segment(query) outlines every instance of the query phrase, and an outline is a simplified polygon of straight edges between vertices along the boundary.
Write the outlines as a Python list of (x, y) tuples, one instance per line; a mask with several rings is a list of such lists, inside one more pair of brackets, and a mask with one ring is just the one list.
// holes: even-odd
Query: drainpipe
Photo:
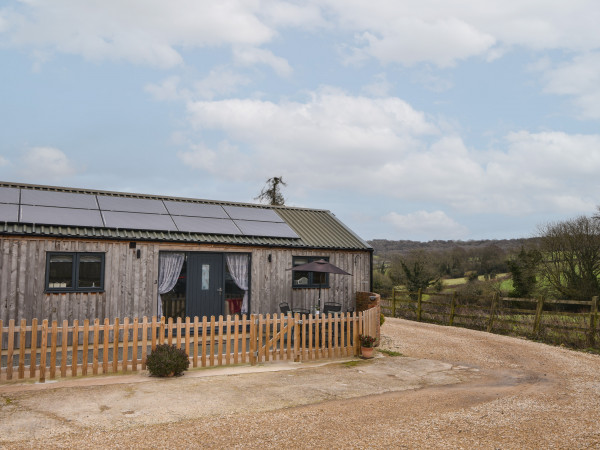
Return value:
[(374, 249), (370, 249), (369, 266), (369, 291), (373, 293), (373, 257)]

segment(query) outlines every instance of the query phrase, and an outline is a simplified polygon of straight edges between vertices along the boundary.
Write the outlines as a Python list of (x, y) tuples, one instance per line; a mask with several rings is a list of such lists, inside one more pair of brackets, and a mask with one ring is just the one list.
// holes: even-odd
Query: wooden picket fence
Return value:
[(253, 365), (262, 362), (281, 360), (306, 361), (359, 355), (358, 334), (366, 334), (377, 337), (379, 332), (379, 306), (365, 311), (351, 314), (347, 313), (312, 316), (273, 315), (229, 316), (177, 319), (177, 321), (153, 318), (115, 319), (111, 324), (110, 319), (79, 322), (75, 320), (70, 326), (65, 319), (60, 327), (56, 321), (43, 320), (40, 324), (36, 318), (28, 326), (24, 319), (18, 325), (11, 319), (6, 328), (0, 320), (0, 381), (36, 379), (43, 382), (47, 379), (130, 372), (146, 369), (146, 355), (159, 344), (168, 343), (184, 350), (189, 355), (191, 367), (209, 367), (248, 363)]

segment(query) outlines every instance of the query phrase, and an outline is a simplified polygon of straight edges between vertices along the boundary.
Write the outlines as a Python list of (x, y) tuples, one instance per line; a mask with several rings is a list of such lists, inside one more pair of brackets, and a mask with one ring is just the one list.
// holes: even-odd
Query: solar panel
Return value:
[(253, 236), (275, 237), (288, 238), (299, 238), (299, 236), (285, 223), (238, 220), (234, 220), (235, 223), (244, 235)]
[(64, 208), (39, 206), (21, 205), (21, 223), (27, 223), (46, 224), (70, 226), (80, 226), (103, 227), (104, 225), (99, 211), (95, 210)]
[(98, 209), (95, 195), (52, 191), (46, 191), (27, 189), (22, 189), (21, 196), (21, 204), (41, 206), (47, 206), (73, 208), (90, 209)]
[(19, 204), (19, 189), (17, 188), (0, 187), (0, 203), (8, 203)]
[(242, 234), (240, 231), (230, 219), (205, 218), (181, 216), (173, 216), (173, 219), (179, 230), (185, 232), (190, 232), (214, 234), (225, 234), (229, 235)]
[(164, 201), (165, 206), (170, 214), (180, 216), (206, 217), (211, 218), (224, 218), (228, 219), (229, 217), (220, 205), (206, 204), (172, 201)]
[(246, 207), (232, 206), (222, 206), (232, 219), (249, 220), (272, 222), (285, 222), (276, 212), (271, 209)]
[(152, 214), (125, 212), (103, 211), (102, 214), (105, 221), (106, 227), (110, 228), (150, 230), (178, 231), (170, 215)]
[(0, 203), (0, 221), (7, 222), (18, 222), (19, 205), (15, 204), (8, 204)]
[(102, 211), (113, 211), (138, 213), (168, 214), (161, 200), (135, 198), (111, 196), (97, 196), (98, 202)]

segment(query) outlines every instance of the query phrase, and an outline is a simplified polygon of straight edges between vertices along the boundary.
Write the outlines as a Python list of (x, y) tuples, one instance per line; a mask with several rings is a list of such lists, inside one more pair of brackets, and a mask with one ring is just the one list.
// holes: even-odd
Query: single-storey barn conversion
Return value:
[[(293, 308), (312, 309), (318, 301), (342, 303), (342, 311), (355, 309), (356, 292), (372, 291), (372, 248), (327, 210), (239, 203), (0, 182), (0, 320), (68, 320), (130, 318), (147, 316), (186, 317), (252, 313), (279, 313), (279, 303), (286, 302)], [(343, 275), (289, 270), (295, 266), (324, 259), (352, 275)]]

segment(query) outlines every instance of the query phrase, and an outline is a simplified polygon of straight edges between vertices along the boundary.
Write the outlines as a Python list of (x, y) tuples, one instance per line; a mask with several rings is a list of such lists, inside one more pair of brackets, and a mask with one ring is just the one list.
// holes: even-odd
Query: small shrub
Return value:
[(384, 314), (382, 312), (380, 315), (380, 326), (384, 324), (385, 320), (386, 319)]
[(172, 376), (180, 376), (189, 366), (189, 358), (185, 351), (172, 345), (164, 344), (157, 346), (150, 354), (147, 359), (146, 364), (151, 376), (163, 377)]

